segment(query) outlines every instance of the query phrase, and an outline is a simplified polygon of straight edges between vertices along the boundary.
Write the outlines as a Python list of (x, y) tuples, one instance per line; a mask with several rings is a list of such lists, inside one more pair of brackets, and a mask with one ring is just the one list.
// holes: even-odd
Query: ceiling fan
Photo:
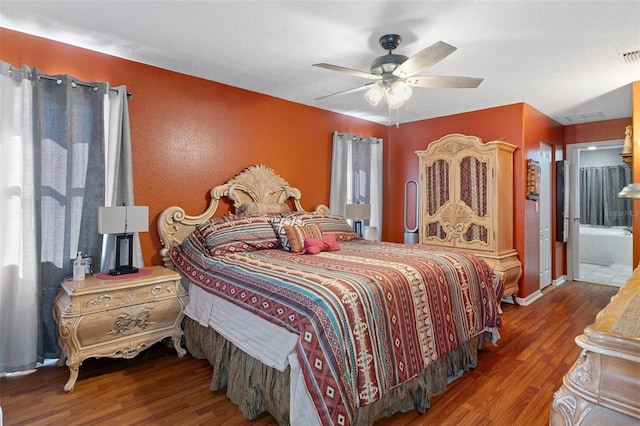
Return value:
[(356, 88), (345, 90), (315, 99), (320, 100), (336, 95), (350, 93), (368, 89), (365, 98), (370, 104), (377, 106), (381, 100), (385, 99), (389, 109), (399, 109), (411, 95), (412, 87), (425, 88), (476, 88), (484, 80), (480, 78), (447, 76), (413, 76), (416, 74), (434, 65), (456, 50), (456, 48), (444, 42), (440, 41), (422, 50), (410, 58), (402, 55), (392, 53), (402, 41), (401, 36), (396, 34), (386, 34), (379, 38), (379, 43), (389, 53), (375, 59), (372, 63), (370, 73), (334, 65), (323, 63), (312, 64), (315, 66), (375, 81)]

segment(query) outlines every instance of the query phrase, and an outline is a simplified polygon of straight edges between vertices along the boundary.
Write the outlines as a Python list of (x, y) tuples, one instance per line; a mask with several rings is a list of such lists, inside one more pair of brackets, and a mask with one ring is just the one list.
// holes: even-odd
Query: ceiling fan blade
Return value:
[(375, 83), (368, 83), (363, 86), (351, 89), (345, 90), (327, 95), (314, 99), (316, 100), (321, 100), (332, 96), (350, 93), (360, 91), (368, 88)]
[(462, 77), (448, 76), (421, 76), (417, 77), (406, 78), (406, 84), (413, 87), (430, 88), (477, 88), (483, 80), (483, 78)]
[(434, 65), (449, 55), (456, 50), (456, 47), (450, 45), (444, 42), (440, 41), (424, 49), (408, 59), (399, 66), (393, 71), (393, 74), (399, 77), (404, 78), (417, 74), (425, 69)]
[(352, 75), (358, 77), (364, 78), (372, 80), (378, 80), (382, 78), (376, 75), (340, 66), (323, 63), (319, 63), (317, 64), (313, 64), (313, 66), (324, 68), (330, 70)]

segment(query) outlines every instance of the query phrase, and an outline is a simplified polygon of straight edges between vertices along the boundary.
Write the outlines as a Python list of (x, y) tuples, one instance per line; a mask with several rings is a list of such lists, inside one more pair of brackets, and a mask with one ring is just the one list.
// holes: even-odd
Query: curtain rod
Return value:
[[(82, 81), (72, 80), (71, 84), (74, 88), (78, 85), (85, 87), (90, 87), (95, 93), (98, 89), (98, 86), (88, 83), (80, 82)], [(62, 84), (62, 79), (52, 76), (45, 75), (41, 75), (37, 78), (44, 78), (49, 80), (56, 81), (57, 86), (58, 85)], [(126, 93), (128, 99), (133, 99), (133, 94), (129, 92)], [(117, 92), (117, 90), (112, 88), (108, 88), (111, 91)]]
[[(99, 87), (92, 84), (81, 82), (74, 79), (71, 83), (72, 87), (76, 87), (78, 85), (85, 87), (91, 87), (95, 93)], [(42, 74), (37, 77), (40, 78), (44, 78), (50, 80), (55, 81), (57, 85), (62, 84), (62, 80), (58, 77), (51, 76)], [(22, 70), (11, 67), (7, 70), (9, 74), (14, 73), (18, 73), (24, 76), (24, 72)], [(133, 99), (133, 95), (131, 92), (127, 92), (126, 95), (128, 99)], [(108, 88), (111, 91), (117, 92), (117, 90), (112, 88)]]
[[(376, 144), (380, 142), (381, 138), (379, 138), (372, 136), (367, 136), (351, 135), (351, 139), (354, 141), (367, 142)], [(337, 132), (340, 137), (344, 137), (348, 135), (350, 133), (343, 133)]]

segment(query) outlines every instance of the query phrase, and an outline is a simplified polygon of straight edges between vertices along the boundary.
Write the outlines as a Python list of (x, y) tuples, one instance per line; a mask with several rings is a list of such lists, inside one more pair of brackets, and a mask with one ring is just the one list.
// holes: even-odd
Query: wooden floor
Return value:
[[(74, 391), (67, 394), (62, 389), (69, 376), (66, 367), (45, 366), (26, 376), (0, 378), (0, 405), (3, 411), (4, 425), (224, 425), (275, 425), (273, 418), (266, 414), (251, 422), (245, 420), (237, 408), (227, 400), (223, 392), (208, 391), (211, 370), (207, 361), (194, 359), (189, 355), (183, 358), (177, 357), (174, 350), (158, 344), (131, 360), (113, 359), (88, 359), (83, 363)], [(575, 361), (580, 351), (573, 338), (594, 321), (596, 315), (619, 289), (614, 287), (576, 282), (568, 282), (547, 292), (537, 301), (526, 307), (504, 304), (504, 324), (497, 347), (488, 347), (480, 352), (478, 366), (450, 385), (446, 393), (433, 399), (431, 408), (422, 414), (416, 412), (402, 413), (379, 421), (375, 425), (547, 425), (553, 394), (561, 384), (562, 377)]]

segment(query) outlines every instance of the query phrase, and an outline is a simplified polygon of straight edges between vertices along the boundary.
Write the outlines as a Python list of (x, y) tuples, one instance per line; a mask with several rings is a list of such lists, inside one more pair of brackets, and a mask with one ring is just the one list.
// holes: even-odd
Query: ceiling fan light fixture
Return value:
[(387, 104), (389, 109), (398, 109), (403, 106), (404, 102), (404, 100), (400, 99), (395, 99), (391, 97), (387, 97)]
[(364, 96), (368, 103), (369, 103), (373, 106), (377, 106), (382, 99), (383, 99), (385, 95), (385, 89), (378, 84), (375, 84), (366, 92)]
[(386, 92), (386, 96), (387, 106), (391, 109), (398, 109), (403, 105), (405, 101), (409, 99), (412, 93), (412, 89), (402, 80), (397, 80), (390, 84), (390, 85)]
[(390, 89), (388, 93), (388, 97), (397, 100), (402, 100), (403, 102), (407, 100), (411, 97), (412, 93), (411, 87), (401, 80), (399, 80), (392, 83)]

